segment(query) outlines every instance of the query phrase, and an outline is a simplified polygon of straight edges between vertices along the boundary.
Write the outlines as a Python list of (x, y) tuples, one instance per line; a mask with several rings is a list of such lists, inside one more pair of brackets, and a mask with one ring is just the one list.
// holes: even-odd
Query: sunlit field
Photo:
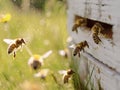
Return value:
[[(58, 54), (58, 50), (63, 49), (67, 46), (66, 40), (68, 36), (67, 34), (66, 15), (66, 7), (60, 3), (55, 2), (54, 6), (54, 9), (50, 10), (46, 9), (43, 13), (36, 10), (31, 9), (28, 11), (24, 11), (13, 5), (14, 4), (9, 1), (11, 0), (0, 0), (0, 14), (4, 14), (9, 13), (11, 14), (11, 19), (9, 22), (5, 23), (0, 23), (0, 90), (73, 90), (72, 81), (71, 79), (68, 84), (64, 84), (62, 80), (62, 76), (57, 72), (60, 70), (64, 70), (69, 69), (69, 62), (66, 58), (62, 57)], [(33, 70), (28, 66), (28, 60), (30, 57), (30, 55), (24, 46), (23, 47), (22, 51), (20, 51), (20, 50), (16, 52), (16, 56), (17, 57), (13, 58), (13, 55), (8, 55), (7, 52), (8, 44), (7, 44), (2, 40), (6, 38), (12, 39), (19, 38), (24, 38), (26, 42), (26, 48), (27, 46), (32, 53), (33, 54), (38, 54), (42, 55), (48, 51), (48, 50), (52, 50), (53, 52), (46, 60), (45, 58), (44, 64), (41, 68), (41, 69), (45, 69), (46, 68), (50, 70), (50, 72), (47, 76), (45, 80), (39, 78), (35, 78), (34, 75), (37, 72)], [(56, 81), (52, 75), (54, 75), (57, 80), (57, 83)]]

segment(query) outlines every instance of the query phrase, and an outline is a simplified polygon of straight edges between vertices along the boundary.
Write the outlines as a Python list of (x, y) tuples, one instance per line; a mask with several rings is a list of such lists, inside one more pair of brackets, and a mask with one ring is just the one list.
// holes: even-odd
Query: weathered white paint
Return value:
[[(73, 10), (72, 11), (71, 13), (79, 15), (84, 17), (88, 16), (86, 17), (97, 20), (104, 22), (111, 23), (111, 24), (115, 24), (116, 18), (117, 20), (119, 16), (120, 18), (119, 8), (118, 10), (120, 1), (118, 0), (114, 1), (114, 2), (111, 0), (73, 0), (75, 1), (71, 0), (68, 0), (68, 4), (69, 10)], [(100, 4), (100, 3), (103, 5), (102, 7)], [(110, 16), (111, 18), (111, 19), (109, 18)], [(112, 10), (112, 14), (111, 12)]]
[[(115, 77), (113, 73), (112, 75), (111, 71), (110, 73), (108, 69), (108, 71), (104, 68), (100, 66), (96, 66), (98, 65), (93, 62), (90, 62), (92, 63), (88, 63), (90, 64), (90, 68), (92, 69), (94, 65), (96, 67), (93, 72), (92, 79), (93, 82), (96, 89), (94, 90), (100, 90), (100, 86), (103, 90), (119, 90), (120, 89), (119, 85), (120, 86), (119, 82), (120, 84), (120, 78), (119, 80), (120, 77), (119, 76)], [(98, 68), (100, 72), (98, 74)]]

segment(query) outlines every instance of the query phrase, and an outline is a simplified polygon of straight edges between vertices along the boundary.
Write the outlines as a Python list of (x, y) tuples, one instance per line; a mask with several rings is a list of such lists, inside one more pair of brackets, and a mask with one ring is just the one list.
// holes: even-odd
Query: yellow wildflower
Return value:
[(11, 14), (7, 13), (7, 14), (1, 16), (0, 18), (0, 22), (5, 23), (11, 20)]

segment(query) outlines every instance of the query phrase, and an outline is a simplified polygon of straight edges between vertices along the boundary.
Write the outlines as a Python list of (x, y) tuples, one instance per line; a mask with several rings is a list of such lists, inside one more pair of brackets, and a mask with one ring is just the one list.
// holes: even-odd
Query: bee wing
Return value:
[(50, 50), (43, 55), (42, 56), (43, 59), (45, 59), (49, 56), (50, 56), (51, 53), (52, 55), (52, 50)]
[(4, 42), (8, 44), (10, 44), (16, 41), (13, 40), (11, 39), (3, 39)]
[(30, 66), (33, 62), (34, 61), (34, 57), (30, 57), (28, 61), (28, 65)]
[(66, 74), (67, 71), (65, 70), (59, 70), (58, 73), (62, 75)]
[(75, 49), (76, 45), (74, 44), (73, 44), (68, 47), (74, 49)]
[(64, 56), (65, 56), (65, 51), (64, 50), (60, 50), (58, 51), (59, 55)]

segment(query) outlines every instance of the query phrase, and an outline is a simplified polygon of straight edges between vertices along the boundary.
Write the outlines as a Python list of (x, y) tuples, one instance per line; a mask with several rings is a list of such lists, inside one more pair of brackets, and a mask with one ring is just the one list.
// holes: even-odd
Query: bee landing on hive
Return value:
[(69, 80), (75, 72), (71, 69), (67, 69), (69, 70), (62, 70), (58, 71), (58, 73), (63, 75), (62, 81), (63, 79), (64, 85), (66, 82), (67, 84)]
[(13, 40), (11, 39), (4, 39), (3, 41), (8, 44), (9, 44), (7, 51), (8, 54), (12, 54), (12, 52), (15, 59), (16, 55), (16, 51), (20, 49), (21, 47), (22, 49), (22, 46), (26, 44), (24, 39), (22, 38), (18, 38)]
[(72, 28), (72, 31), (76, 31), (76, 33), (78, 33), (78, 29), (76, 28), (83, 26), (84, 26), (88, 23), (87, 22), (86, 18), (78, 17), (76, 15), (75, 19), (74, 24)]
[(44, 62), (43, 62), (46, 58), (52, 54), (52, 50), (49, 51), (45, 53), (45, 54), (41, 56), (37, 54), (31, 56), (28, 61), (28, 65), (34, 70), (38, 70), (43, 64), (44, 66)]
[(95, 43), (98, 44), (101, 42), (102, 42), (98, 35), (102, 34), (101, 33), (104, 29), (100, 23), (95, 23), (91, 29), (92, 33), (92, 37)]
[(74, 57), (75, 55), (76, 57), (77, 53), (80, 58), (80, 52), (83, 50), (84, 53), (84, 48), (87, 46), (89, 49), (89, 46), (86, 40), (84, 41), (83, 41), (74, 45), (70, 46), (70, 48), (74, 48), (73, 55)]

